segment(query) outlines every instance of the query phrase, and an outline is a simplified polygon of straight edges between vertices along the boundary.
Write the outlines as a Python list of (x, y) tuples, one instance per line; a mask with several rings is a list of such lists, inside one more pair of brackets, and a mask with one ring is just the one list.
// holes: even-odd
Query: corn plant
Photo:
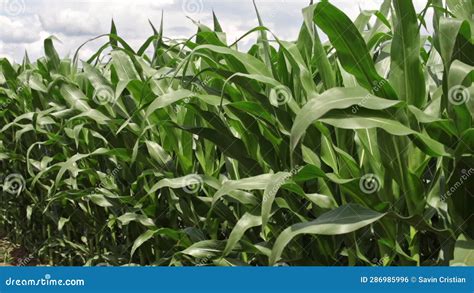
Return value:
[[(79, 60), (79, 49), (72, 57), (60, 58), (50, 37), (44, 41), (44, 57), (32, 62), (26, 56), (21, 64), (0, 60), (0, 154), (2, 193), (0, 200), (0, 230), (15, 244), (20, 244), (46, 264), (61, 265), (244, 265), (352, 265), (473, 265), (474, 233), (473, 161), (474, 131), (472, 127), (474, 46), (473, 1), (456, 0), (429, 0), (422, 12), (416, 12), (411, 0), (385, 0), (378, 11), (364, 11), (353, 21), (327, 0), (304, 8), (300, 33), (295, 41), (281, 40), (265, 27), (257, 11), (257, 26), (242, 37), (259, 35), (249, 50), (240, 50), (237, 42), (229, 43), (215, 14), (212, 28), (197, 22), (197, 33), (188, 39), (169, 39), (164, 36), (163, 22), (137, 51), (120, 37), (113, 22), (110, 33), (97, 37), (105, 43), (87, 60)], [(433, 10), (433, 28), (426, 25), (426, 13)]]

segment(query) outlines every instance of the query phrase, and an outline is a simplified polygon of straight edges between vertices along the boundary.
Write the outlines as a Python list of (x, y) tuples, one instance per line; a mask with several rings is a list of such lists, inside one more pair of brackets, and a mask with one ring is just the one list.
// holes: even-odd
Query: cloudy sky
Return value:
[[(55, 45), (62, 56), (72, 55), (77, 47), (92, 37), (109, 32), (112, 17), (117, 25), (119, 34), (134, 47), (139, 47), (151, 33), (148, 20), (159, 26), (162, 11), (164, 11), (165, 36), (170, 37), (189, 37), (196, 31), (195, 25), (187, 17), (194, 19), (208, 25), (212, 24), (212, 11), (214, 10), (227, 34), (230, 41), (235, 40), (250, 29), (258, 25), (251, 0), (75, 0), (0, 0), (0, 57), (5, 57), (20, 62), (26, 49), (31, 59), (36, 59), (43, 54), (42, 41), (53, 34), (60, 42)], [(310, 0), (255, 0), (266, 26), (282, 39), (291, 40), (295, 38), (302, 22), (301, 9), (308, 4)], [(352, 19), (359, 14), (359, 7), (363, 9), (377, 9), (383, 0), (333, 0), (331, 2), (347, 13)], [(84, 59), (93, 54), (95, 49), (104, 42), (100, 40), (89, 44), (80, 52)], [(421, 9), (425, 0), (414, 0), (417, 9)], [(244, 47), (251, 39), (247, 38), (240, 45)]]

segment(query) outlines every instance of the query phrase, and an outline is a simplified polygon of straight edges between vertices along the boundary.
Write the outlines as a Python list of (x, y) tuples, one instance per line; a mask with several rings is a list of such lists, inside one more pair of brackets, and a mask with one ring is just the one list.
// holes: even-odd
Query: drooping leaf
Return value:
[(293, 238), (301, 234), (324, 235), (336, 235), (349, 233), (371, 224), (382, 218), (385, 215), (363, 207), (352, 204), (348, 204), (320, 216), (314, 221), (303, 223), (299, 223), (287, 228), (279, 235), (274, 244), (269, 262), (270, 266), (274, 264), (279, 260), (284, 249)]

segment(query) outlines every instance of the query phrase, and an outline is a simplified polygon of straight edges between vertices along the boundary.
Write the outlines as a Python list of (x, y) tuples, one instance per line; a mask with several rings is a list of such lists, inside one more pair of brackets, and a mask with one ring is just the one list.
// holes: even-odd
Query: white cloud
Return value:
[(45, 15), (40, 15), (40, 18), (43, 28), (48, 31), (56, 33), (60, 33), (71, 36), (93, 35), (101, 33), (101, 29), (102, 25), (98, 18), (85, 11), (80, 11), (69, 9), (61, 10), (58, 14), (54, 11)]
[(162, 9), (167, 6), (174, 4), (176, 2), (173, 0), (162, 0), (158, 1), (153, 1), (150, 3), (150, 7), (154, 9)]
[[(18, 61), (22, 59), (25, 48), (33, 60), (43, 55), (42, 42), (44, 37), (54, 34), (62, 41), (56, 45), (60, 55), (73, 54), (77, 48), (91, 37), (106, 33), (110, 30), (110, 20), (114, 19), (119, 35), (133, 47), (138, 48), (152, 33), (148, 20), (152, 21), (157, 28), (160, 24), (162, 11), (164, 12), (164, 33), (167, 38), (188, 38), (196, 32), (196, 27), (186, 16), (190, 17), (212, 27), (212, 10), (215, 12), (224, 30), (227, 34), (229, 43), (234, 41), (247, 31), (258, 26), (253, 5), (251, 0), (79, 0), (20, 0), (27, 5), (16, 10), (21, 14), (14, 16), (2, 17), (0, 12), (0, 45), (3, 45), (2, 54), (12, 56)], [(265, 25), (278, 37), (285, 40), (295, 40), (303, 21), (301, 9), (308, 5), (309, 0), (255, 0)], [(377, 9), (383, 0), (330, 0), (333, 4), (345, 12), (350, 18), (355, 19), (359, 13), (359, 7), (363, 9)], [(86, 56), (96, 51), (106, 40), (102, 39), (84, 46), (81, 56)], [(245, 49), (255, 40), (255, 33), (240, 42), (240, 48)], [(427, 0), (412, 0), (419, 12)], [(427, 16), (428, 27), (432, 20)]]
[(2, 42), (9, 43), (31, 43), (38, 40), (40, 37), (40, 27), (38, 23), (37, 19), (30, 17), (26, 17), (18, 18), (14, 20), (8, 17), (0, 15), (0, 38)]
[(13, 56), (10, 55), (5, 53), (6, 51), (3, 44), (0, 41), (0, 58), (4, 58), (8, 59), (11, 63), (14, 59)]

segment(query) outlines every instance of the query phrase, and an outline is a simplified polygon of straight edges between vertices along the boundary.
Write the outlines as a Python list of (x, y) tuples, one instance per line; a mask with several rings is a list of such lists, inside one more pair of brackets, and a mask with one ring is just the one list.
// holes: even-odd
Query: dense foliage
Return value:
[[(0, 59), (0, 159), (1, 169), (0, 226), (2, 233), (44, 263), (68, 265), (130, 264), (157, 265), (444, 265), (474, 264), (472, 256), (474, 233), (473, 161), (474, 131), (472, 127), (474, 46), (473, 2), (461, 0), (430, 0), (423, 11), (416, 13), (411, 0), (385, 0), (379, 11), (363, 11), (354, 22), (326, 0), (305, 8), (298, 40), (289, 42), (272, 35), (257, 16), (258, 26), (243, 37), (258, 35), (258, 40), (247, 52), (237, 49), (237, 43), (229, 44), (215, 15), (213, 29), (197, 22), (198, 33), (187, 41), (163, 37), (163, 23), (137, 51), (118, 36), (114, 23), (110, 34), (98, 37), (106, 43), (88, 60), (58, 57), (51, 37), (44, 42), (45, 57), (31, 63), (26, 56), (21, 65)], [(434, 10), (433, 28), (426, 26), (426, 12)]]

